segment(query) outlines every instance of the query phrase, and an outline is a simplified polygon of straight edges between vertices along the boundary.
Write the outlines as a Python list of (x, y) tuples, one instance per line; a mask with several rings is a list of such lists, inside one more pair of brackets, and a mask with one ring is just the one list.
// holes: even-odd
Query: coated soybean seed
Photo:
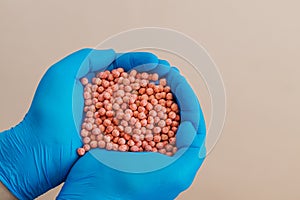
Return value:
[(81, 81), (82, 85), (84, 85), (84, 86), (88, 84), (88, 79), (86, 78), (82, 78)]
[[(180, 123), (179, 109), (165, 78), (159, 79), (158, 73), (150, 74), (146, 72), (139, 73), (135, 70), (131, 70), (128, 74), (123, 68), (118, 68), (111, 71), (100, 72), (90, 81), (85, 77), (80, 80), (84, 88), (83, 94), (85, 106), (83, 110), (85, 114), (80, 133), (83, 141), (83, 147), (77, 149), (77, 153), (81, 156), (91, 149), (96, 148), (126, 152), (126, 151), (137, 152), (145, 151), (150, 152), (158, 152), (170, 156), (174, 155), (177, 151), (176, 142), (176, 132)], [(156, 85), (157, 81), (160, 84)]]
[(85, 153), (85, 149), (83, 148), (79, 148), (78, 147), (77, 152), (79, 156), (83, 156)]

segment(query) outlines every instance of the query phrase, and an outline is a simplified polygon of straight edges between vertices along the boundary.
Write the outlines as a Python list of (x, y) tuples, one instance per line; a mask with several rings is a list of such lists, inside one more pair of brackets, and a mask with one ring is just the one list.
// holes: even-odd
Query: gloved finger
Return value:
[(181, 122), (188, 121), (192, 122), (193, 126), (194, 126), (195, 130), (198, 130), (200, 119), (202, 111), (200, 109), (199, 103), (197, 97), (194, 92), (193, 90), (185, 78), (181, 75), (179, 71), (172, 67), (170, 71), (167, 75), (166, 78), (178, 104), (180, 109), (181, 121)]
[(147, 52), (130, 52), (128, 53), (117, 53), (115, 61), (106, 69), (108, 70), (112, 70), (120, 67), (125, 69), (123, 70), (128, 71), (129, 71), (133, 69), (137, 70), (138, 72), (142, 72), (151, 70), (156, 67), (158, 63), (158, 59), (154, 54)]
[(170, 69), (168, 73), (167, 73), (165, 78), (166, 78), (168, 85), (170, 86), (172, 91), (174, 92), (174, 91), (181, 82), (185, 80), (185, 79), (180, 73), (177, 68), (173, 67), (170, 67)]
[(206, 124), (202, 110), (200, 104), (199, 106), (199, 111), (198, 116), (199, 114), (199, 120), (197, 134), (206, 135)]
[[(176, 145), (178, 149), (185, 148), (185, 147), (187, 148), (191, 146), (196, 136), (196, 130), (192, 124), (188, 121), (183, 121), (185, 122), (181, 122), (180, 126), (178, 128), (176, 135)], [(194, 147), (199, 147), (200, 147), (200, 143), (199, 146), (198, 145)]]
[(149, 71), (149, 73), (156, 73), (159, 75), (159, 79), (160, 78), (167, 76), (165, 75), (168, 74), (171, 68), (169, 62), (165, 60), (160, 60), (159, 58), (157, 67)]
[(75, 84), (73, 91), (72, 105), (73, 109), (73, 116), (75, 124), (76, 129), (79, 137), (80, 137), (80, 132), (81, 124), (83, 117), (84, 101), (84, 100), (82, 92), (84, 90), (83, 87), (83, 86), (80, 81), (76, 81)]
[(88, 53), (83, 61), (79, 67), (78, 72), (76, 76), (76, 78), (80, 79), (81, 78), (89, 74), (89, 73), (93, 73), (98, 71), (102, 71), (106, 69), (114, 60), (116, 55), (114, 50), (113, 49), (103, 50), (91, 49), (89, 53)]
[(199, 157), (201, 158), (205, 157), (206, 152), (205, 149), (205, 139), (206, 135), (204, 134), (197, 134), (197, 131), (196, 131), (191, 123), (186, 121), (187, 122), (182, 122), (178, 128), (176, 136), (176, 145), (179, 150), (185, 148), (195, 148), (199, 149)]

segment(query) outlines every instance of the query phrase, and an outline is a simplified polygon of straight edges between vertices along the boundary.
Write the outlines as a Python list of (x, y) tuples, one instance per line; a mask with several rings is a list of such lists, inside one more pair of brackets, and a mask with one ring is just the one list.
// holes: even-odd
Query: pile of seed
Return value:
[(82, 78), (81, 83), (85, 86), (84, 91), (84, 108), (85, 118), (82, 124), (81, 136), (84, 144), (82, 148), (78, 148), (77, 153), (82, 156), (88, 151), (93, 148), (104, 148), (108, 150), (122, 151), (141, 152), (145, 151), (152, 152), (157, 152), (171, 156), (177, 151), (175, 135), (180, 122), (179, 109), (174, 99), (170, 88), (167, 84), (166, 79), (160, 79), (156, 73), (151, 74), (144, 72), (139, 74), (135, 69), (127, 73), (122, 67), (111, 71), (99, 72), (92, 80), (90, 84), (87, 78)]

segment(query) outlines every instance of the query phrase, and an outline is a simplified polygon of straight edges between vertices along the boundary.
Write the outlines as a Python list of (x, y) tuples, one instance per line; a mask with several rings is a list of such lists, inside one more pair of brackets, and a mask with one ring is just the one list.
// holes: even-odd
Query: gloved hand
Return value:
[[(87, 153), (75, 163), (71, 170), (63, 187), (57, 199), (61, 200), (74, 199), (107, 199), (138, 200), (142, 199), (146, 200), (151, 199), (166, 200), (173, 199), (190, 186), (205, 157), (206, 152), (204, 143), (206, 132), (205, 124), (202, 112), (196, 96), (184, 77), (180, 75), (179, 70), (173, 67), (171, 68), (168, 62), (160, 59), (157, 67), (153, 69), (143, 69), (152, 73), (157, 72), (162, 77), (166, 77), (167, 81), (175, 95), (180, 108), (181, 122), (176, 135), (178, 152), (172, 157), (157, 153), (147, 152), (124, 152), (108, 151), (104, 149), (94, 149)], [(126, 62), (127, 56), (122, 56), (117, 60), (128, 70), (133, 68), (130, 62)], [(118, 62), (114, 62), (113, 67), (118, 67)], [(157, 166), (165, 166), (160, 168)]]
[[(77, 148), (83, 146), (78, 131), (82, 119), (83, 105), (82, 86), (79, 79), (87, 74), (104, 69), (112, 63), (115, 59), (116, 53), (112, 50), (102, 50), (82, 49), (68, 56), (52, 66), (45, 74), (40, 82), (29, 110), (22, 122), (15, 127), (0, 134), (0, 181), (19, 199), (33, 199), (63, 182), (73, 164), (78, 158), (76, 151)], [(157, 59), (153, 54), (145, 53), (143, 59), (149, 62), (158, 63)], [(130, 57), (131, 61), (141, 65), (138, 54), (132, 53)], [(74, 96), (76, 101), (72, 101)]]

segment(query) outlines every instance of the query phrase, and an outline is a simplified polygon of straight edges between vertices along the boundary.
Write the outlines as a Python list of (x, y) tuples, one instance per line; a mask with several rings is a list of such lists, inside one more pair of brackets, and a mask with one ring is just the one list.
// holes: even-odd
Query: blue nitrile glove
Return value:
[[(72, 168), (62, 189), (57, 199), (61, 200), (74, 199), (78, 199), (83, 200), (87, 199), (138, 200), (142, 199), (147, 200), (167, 200), (176, 198), (178, 194), (187, 189), (191, 184), (205, 157), (206, 152), (204, 143), (206, 132), (205, 124), (202, 112), (196, 96), (184, 77), (180, 75), (178, 69), (170, 66), (168, 62), (159, 59), (159, 65), (154, 69), (145, 70), (151, 73), (157, 72), (162, 77), (166, 77), (169, 85), (176, 96), (181, 112), (181, 122), (176, 136), (177, 142), (178, 152), (172, 157), (167, 156), (159, 153), (145, 152), (126, 152), (108, 151), (104, 149), (93, 149), (78, 160)], [(128, 60), (127, 56), (121, 56), (113, 65), (113, 67), (123, 66), (128, 70), (134, 68)]]
[[(63, 182), (72, 166), (78, 158), (76, 151), (77, 148), (83, 146), (78, 131), (79, 127), (74, 126), (81, 123), (83, 108), (83, 88), (79, 79), (89, 73), (101, 70), (110, 65), (114, 60), (117, 54), (112, 50), (102, 50), (82, 49), (68, 56), (52, 66), (43, 77), (39, 84), (29, 111), (24, 118), (22, 122), (15, 127), (0, 133), (0, 181), (19, 199), (32, 199), (40, 195)], [(139, 59), (141, 57), (136, 54), (131, 54), (131, 61), (141, 65)], [(157, 63), (157, 58), (153, 55), (148, 53), (144, 58)], [(73, 96), (79, 95), (74, 103)], [(75, 105), (74, 109), (71, 107)]]

